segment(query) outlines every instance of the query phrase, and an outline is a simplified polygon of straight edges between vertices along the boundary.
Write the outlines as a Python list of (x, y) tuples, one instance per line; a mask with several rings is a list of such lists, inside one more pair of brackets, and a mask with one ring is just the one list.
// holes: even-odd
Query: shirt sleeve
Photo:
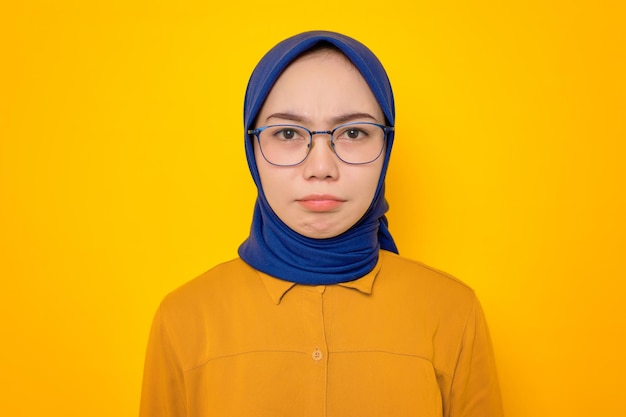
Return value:
[(151, 330), (146, 354), (139, 417), (186, 417), (186, 395), (183, 371), (173, 343), (167, 331), (161, 309), (159, 309), (154, 318)]
[(453, 376), (449, 410), (443, 414), (448, 417), (503, 417), (502, 401), (498, 382), (492, 345), (483, 311), (476, 298), (469, 315), (462, 338), (457, 362)]

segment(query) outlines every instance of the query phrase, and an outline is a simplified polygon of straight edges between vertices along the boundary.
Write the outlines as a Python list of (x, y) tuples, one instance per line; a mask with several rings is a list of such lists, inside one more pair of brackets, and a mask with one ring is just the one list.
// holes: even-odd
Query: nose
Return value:
[(311, 144), (311, 148), (309, 154), (304, 162), (304, 174), (307, 179), (311, 178), (324, 179), (334, 179), (338, 178), (338, 158), (335, 156), (330, 139), (329, 132), (315, 132), (319, 134), (313, 137)]

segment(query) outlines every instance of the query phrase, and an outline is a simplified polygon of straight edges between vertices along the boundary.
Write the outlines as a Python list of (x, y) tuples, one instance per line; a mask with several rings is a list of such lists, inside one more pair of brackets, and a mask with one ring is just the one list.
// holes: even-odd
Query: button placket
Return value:
[(305, 403), (306, 409), (310, 411), (310, 416), (325, 416), (326, 408), (327, 376), (327, 367), (328, 361), (323, 306), (323, 300), (326, 287), (322, 286), (316, 287), (302, 287), (302, 295), (301, 304), (303, 316), (303, 327), (305, 330), (305, 336), (303, 348), (307, 355), (305, 362), (306, 369), (306, 378), (310, 388), (307, 392)]

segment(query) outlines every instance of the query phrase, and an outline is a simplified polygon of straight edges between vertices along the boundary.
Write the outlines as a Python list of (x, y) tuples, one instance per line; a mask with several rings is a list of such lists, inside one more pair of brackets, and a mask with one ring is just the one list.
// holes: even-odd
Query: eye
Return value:
[(359, 141), (367, 139), (370, 135), (370, 133), (365, 125), (359, 125), (355, 126), (349, 126), (342, 130), (340, 130), (336, 136), (336, 140), (355, 141)]
[(357, 139), (363, 132), (360, 130), (356, 129), (352, 128), (354, 129), (349, 129), (345, 132), (345, 136), (351, 139)]
[(272, 130), (271, 134), (274, 139), (281, 141), (292, 141), (299, 140), (304, 138), (304, 132), (296, 127), (292, 126), (276, 126), (276, 128)]
[(295, 136), (295, 131), (292, 129), (283, 129), (279, 131), (278, 134), (282, 139), (293, 139)]

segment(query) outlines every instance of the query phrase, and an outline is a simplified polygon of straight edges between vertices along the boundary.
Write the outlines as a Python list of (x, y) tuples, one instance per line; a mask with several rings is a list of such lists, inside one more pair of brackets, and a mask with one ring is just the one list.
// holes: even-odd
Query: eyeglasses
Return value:
[(371, 122), (355, 122), (338, 126), (331, 130), (321, 131), (312, 131), (302, 126), (285, 124), (270, 125), (248, 130), (248, 134), (255, 135), (259, 143), (261, 152), (266, 161), (273, 165), (280, 166), (294, 166), (303, 162), (309, 154), (313, 146), (313, 135), (323, 134), (330, 135), (330, 147), (339, 159), (345, 163), (357, 165), (370, 163), (379, 158), (383, 151), (388, 132), (392, 132), (395, 128)]

